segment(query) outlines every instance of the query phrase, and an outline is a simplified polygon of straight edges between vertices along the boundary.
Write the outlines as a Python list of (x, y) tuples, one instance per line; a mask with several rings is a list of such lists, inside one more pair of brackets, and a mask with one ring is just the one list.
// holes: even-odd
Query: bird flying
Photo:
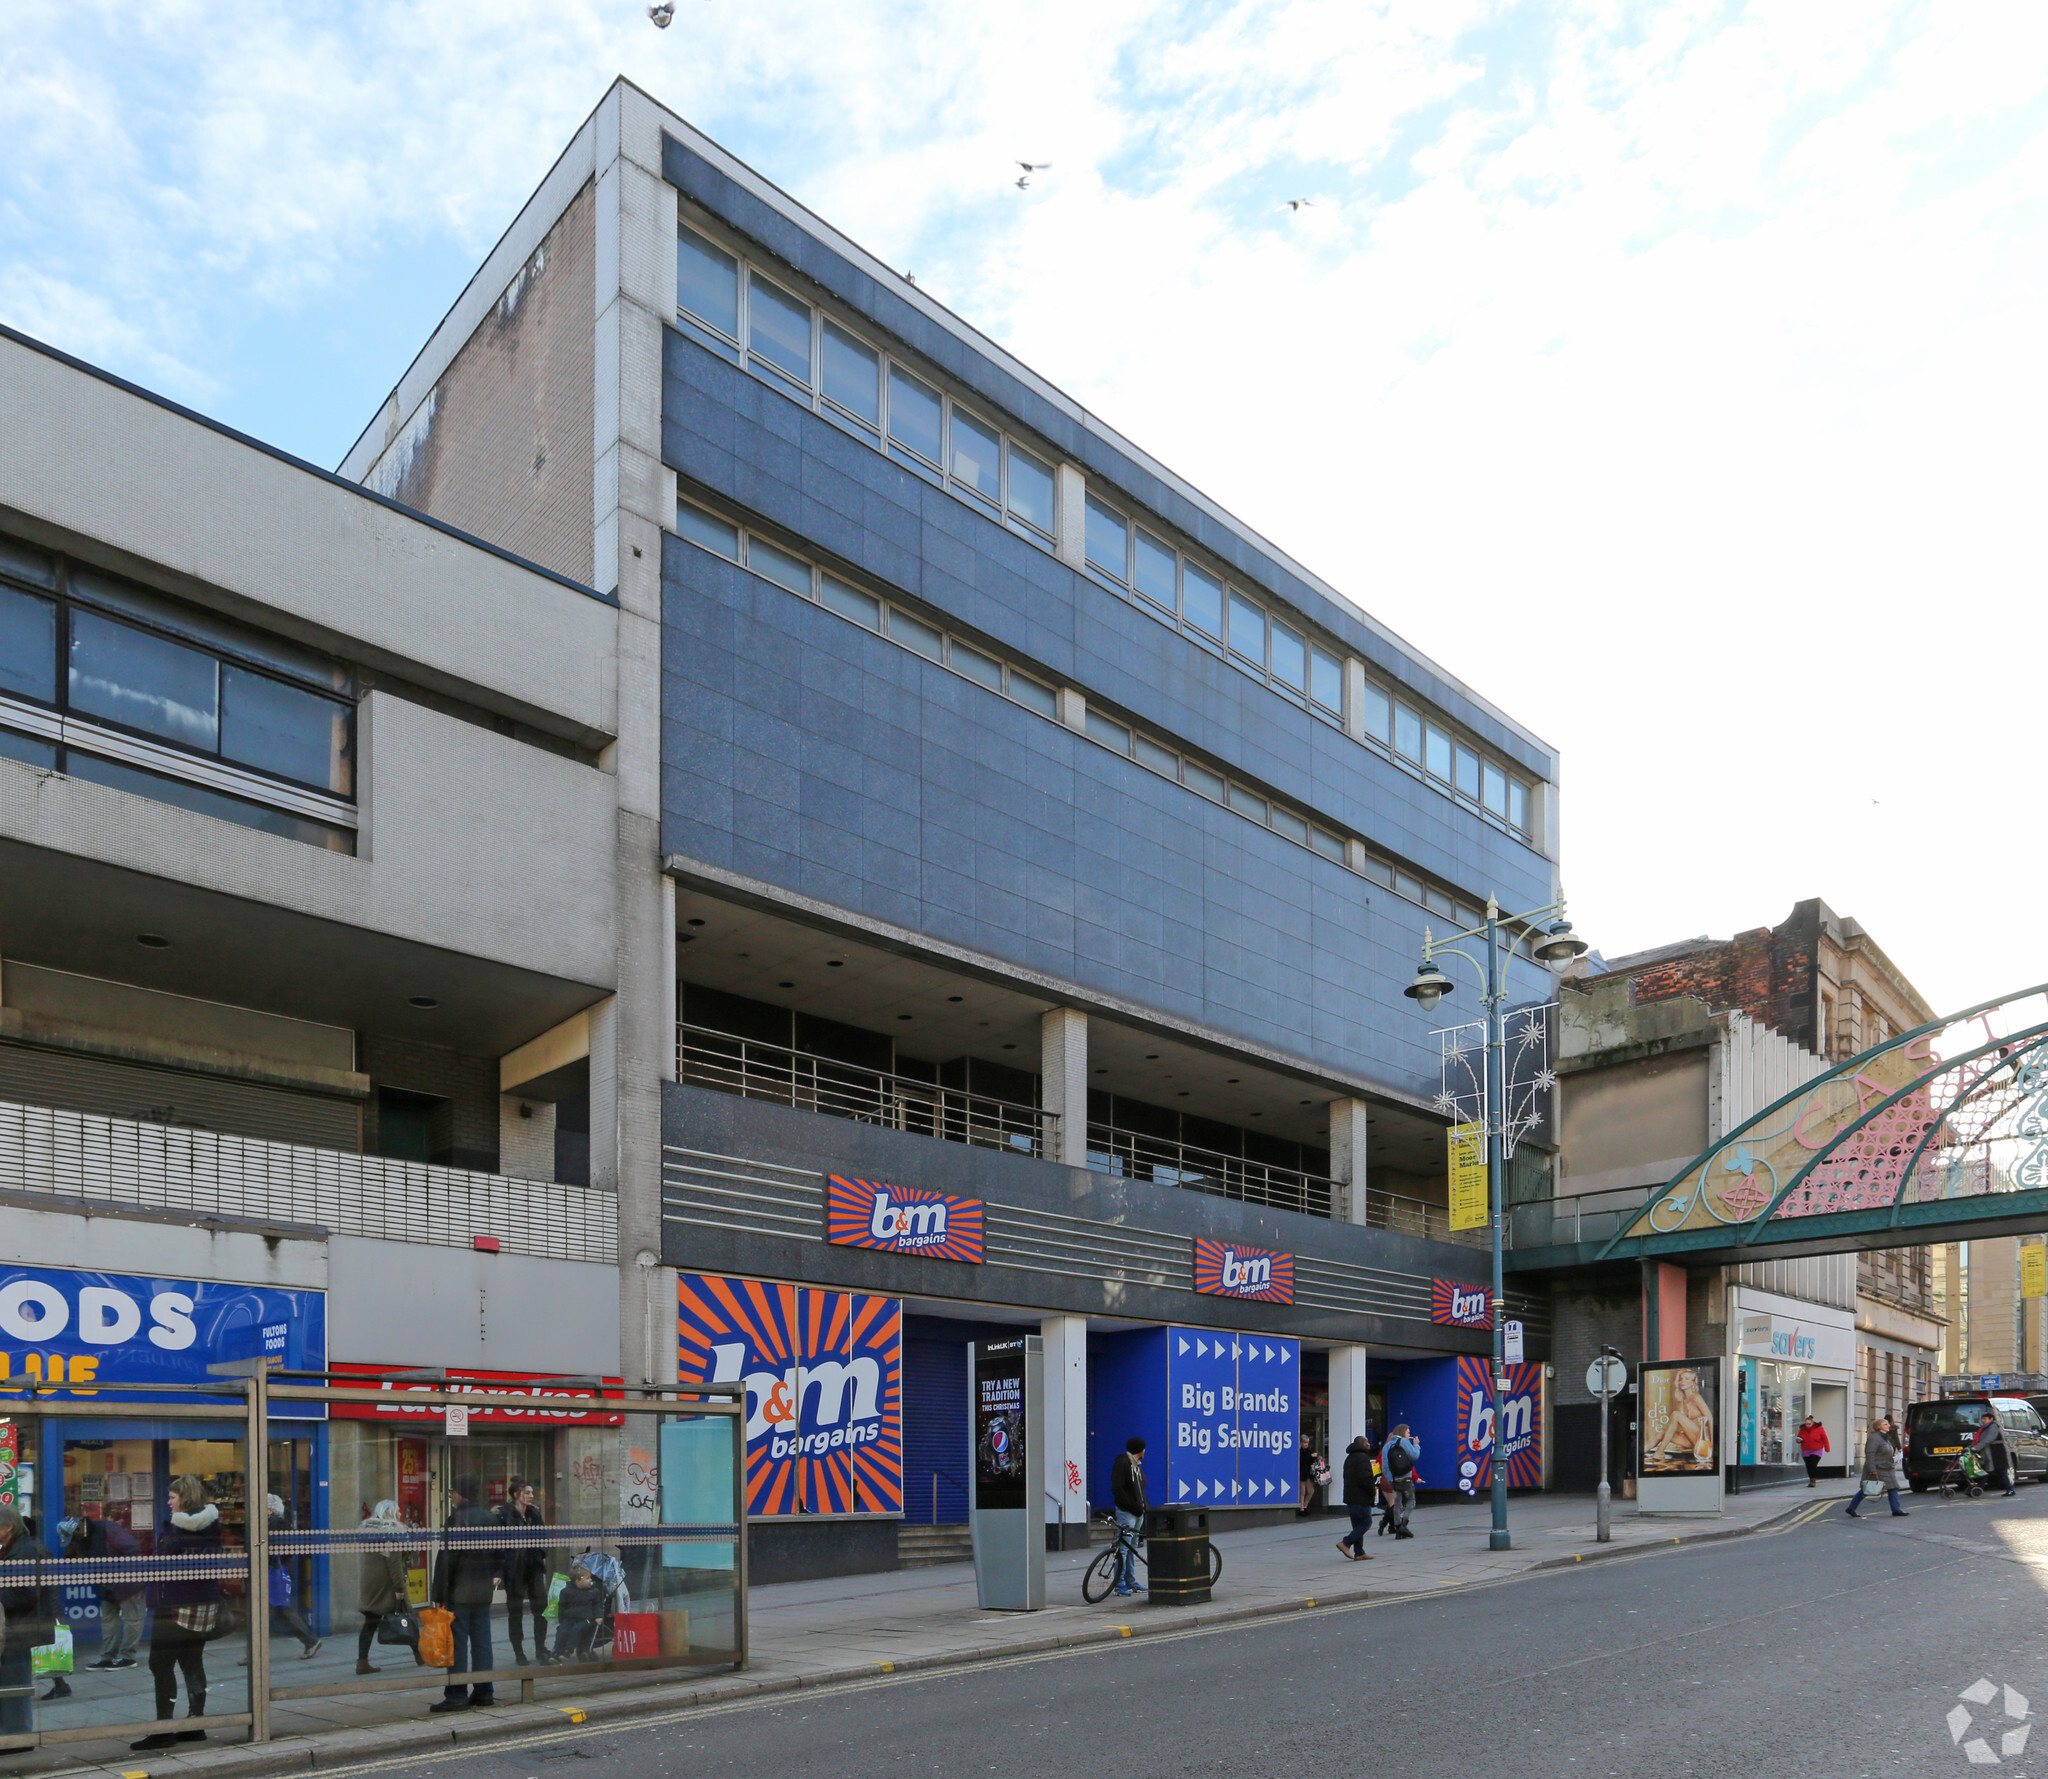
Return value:
[(662, 3), (648, 7), (647, 14), (656, 28), (666, 30), (672, 22), (676, 10), (672, 0), (662, 0)]
[(1301, 208), (1314, 207), (1312, 200), (1302, 199), (1287, 200), (1280, 208), (1292, 212), (1298, 212)]

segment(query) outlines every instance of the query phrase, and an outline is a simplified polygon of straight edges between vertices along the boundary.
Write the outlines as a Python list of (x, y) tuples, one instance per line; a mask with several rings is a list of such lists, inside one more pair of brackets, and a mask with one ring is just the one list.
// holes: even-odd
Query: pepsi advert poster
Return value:
[(975, 1469), (975, 1506), (981, 1510), (1024, 1509), (1030, 1505), (1027, 1471), (1028, 1431), (1025, 1420), (1026, 1352), (1022, 1338), (976, 1344), (973, 1350)]
[(902, 1511), (902, 1317), (899, 1299), (685, 1273), (678, 1280), (678, 1382), (739, 1383), (745, 1386), (747, 1510), (752, 1515)]

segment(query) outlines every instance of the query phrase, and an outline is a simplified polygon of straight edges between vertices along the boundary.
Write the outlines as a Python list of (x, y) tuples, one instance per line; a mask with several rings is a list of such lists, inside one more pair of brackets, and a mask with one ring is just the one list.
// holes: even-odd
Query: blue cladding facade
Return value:
[[(1242, 1039), (1419, 1094), (1436, 1091), (1435, 1025), (1400, 994), (1414, 969), (1425, 913), (1345, 868), (703, 550), (670, 536), (664, 554), (664, 849)], [(1002, 650), (1413, 862), (1479, 901), (1491, 889), (1511, 908), (1549, 899), (1548, 862), (1051, 556), (671, 330), (665, 355), (664, 456), (684, 480), (886, 590), (907, 594)]]

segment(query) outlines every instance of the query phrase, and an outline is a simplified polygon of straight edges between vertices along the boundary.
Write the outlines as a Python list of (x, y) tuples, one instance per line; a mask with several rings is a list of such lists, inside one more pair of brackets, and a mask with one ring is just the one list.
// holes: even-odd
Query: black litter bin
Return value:
[(1172, 1504), (1151, 1510), (1146, 1524), (1149, 1601), (1154, 1604), (1198, 1604), (1211, 1599), (1211, 1557), (1207, 1508)]

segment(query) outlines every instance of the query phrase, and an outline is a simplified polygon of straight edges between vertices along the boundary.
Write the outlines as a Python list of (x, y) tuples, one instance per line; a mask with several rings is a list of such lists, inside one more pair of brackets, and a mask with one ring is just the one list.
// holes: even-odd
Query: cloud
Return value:
[[(314, 330), (369, 302), (412, 254), (482, 255), (613, 76), (625, 73), (974, 322), (1565, 751), (1567, 874), (1583, 927), (1609, 951), (1774, 920), (1809, 893), (1859, 916), (1937, 1001), (1996, 991), (2008, 967), (1950, 945), (1964, 856), (2016, 890), (2048, 862), (1995, 764), (2029, 757), (2041, 574), (2032, 518), (2042, 467), (2046, 14), (2025, 5), (1825, 7), (1803, 0), (1542, 6), (1052, 0), (1029, 9), (685, 0), (665, 34), (625, 0), (502, 0), (485, 9), (372, 0), (336, 12), (245, 0), (101, 10), (17, 0), (0, 58), (0, 314), (174, 392), (217, 388), (231, 407), (247, 380), (225, 345), (253, 318), (302, 315)], [(367, 418), (384, 386), (317, 392)], [(1013, 159), (1055, 163), (1019, 193)]]

